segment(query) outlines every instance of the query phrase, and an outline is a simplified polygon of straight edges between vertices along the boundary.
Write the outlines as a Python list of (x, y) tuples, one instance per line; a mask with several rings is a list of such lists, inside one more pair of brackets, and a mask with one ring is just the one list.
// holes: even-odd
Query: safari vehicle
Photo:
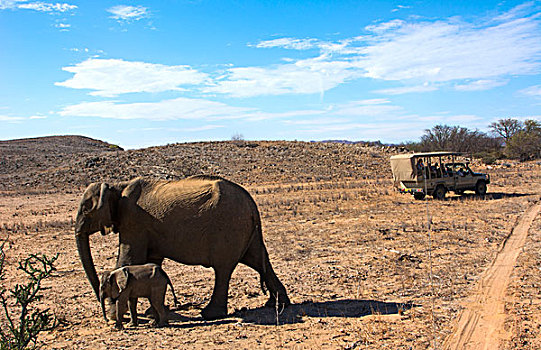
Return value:
[(487, 186), (490, 182), (490, 176), (487, 174), (473, 172), (469, 167), (469, 163), (460, 162), (456, 161), (456, 157), (461, 155), (461, 153), (455, 152), (430, 152), (426, 153), (417, 153), (392, 156), (390, 159), (395, 187), (402, 193), (412, 193), (415, 199), (424, 199), (426, 195), (431, 195), (437, 199), (444, 199), (447, 192), (452, 191), (457, 194), (461, 194), (467, 190), (471, 190), (480, 195), (486, 194)]

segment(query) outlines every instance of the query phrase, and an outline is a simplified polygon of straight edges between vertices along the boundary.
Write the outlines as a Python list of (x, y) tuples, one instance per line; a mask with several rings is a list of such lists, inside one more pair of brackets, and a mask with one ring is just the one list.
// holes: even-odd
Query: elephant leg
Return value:
[(230, 278), (235, 266), (231, 267), (223, 267), (214, 267), (215, 273), (215, 283), (213, 292), (210, 303), (201, 311), (202, 317), (206, 320), (212, 320), (222, 318), (227, 316), (227, 303), (229, 284)]
[(136, 327), (138, 324), (137, 305), (138, 299), (137, 297), (132, 297), (134, 298), (129, 298), (128, 302), (130, 313), (130, 321), (129, 326)]
[(261, 239), (262, 238), (255, 238), (246, 252), (240, 261), (242, 263), (254, 269), (260, 274), (262, 281), (269, 291), (269, 299), (265, 305), (269, 307), (276, 307), (277, 304), (281, 308), (287, 307), (291, 304), (285, 288), (275, 273), (270, 262), (267, 251)]
[(117, 301), (116, 304), (116, 319), (115, 328), (119, 329), (123, 329), (122, 320), (123, 320), (123, 316), (126, 312), (128, 308), (127, 306), (128, 298), (121, 295)]
[(164, 306), (165, 298), (165, 289), (161, 288), (153, 288), (151, 292), (151, 296), (149, 297), (149, 301), (151, 305), (154, 309), (156, 313), (154, 323), (155, 326), (161, 327), (167, 325), (167, 313)]
[(144, 264), (148, 262), (148, 249), (146, 243), (143, 241), (139, 243), (136, 239), (134, 243), (130, 241), (121, 236), (120, 240), (126, 242), (120, 242), (116, 266), (117, 269), (124, 266), (133, 265)]

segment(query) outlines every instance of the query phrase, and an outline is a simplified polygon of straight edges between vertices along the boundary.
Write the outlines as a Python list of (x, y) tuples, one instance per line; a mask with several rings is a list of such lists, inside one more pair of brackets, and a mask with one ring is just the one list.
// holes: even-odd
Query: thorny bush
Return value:
[(54, 268), (53, 263), (58, 259), (58, 254), (51, 258), (44, 255), (33, 254), (18, 264), (18, 270), (23, 271), (27, 276), (28, 280), (27, 284), (16, 284), (14, 288), (7, 290), (4, 284), (5, 276), (4, 268), (6, 259), (4, 249), (5, 241), (0, 246), (0, 301), (3, 312), (0, 317), (0, 350), (17, 349), (34, 349), (38, 348), (37, 338), (39, 333), (43, 331), (51, 330), (57, 326), (58, 322), (48, 309), (40, 310), (34, 306), (43, 296), (39, 293), (42, 289), (41, 282), (46, 278), (50, 277)]

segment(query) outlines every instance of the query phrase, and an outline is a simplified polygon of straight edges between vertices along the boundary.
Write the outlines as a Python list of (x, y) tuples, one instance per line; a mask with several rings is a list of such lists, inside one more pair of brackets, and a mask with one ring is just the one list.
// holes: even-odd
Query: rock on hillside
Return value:
[(227, 141), (225, 142), (205, 142), (178, 144), (134, 150), (112, 152), (104, 148), (100, 151), (95, 149), (86, 153), (58, 154), (52, 158), (49, 153), (37, 152), (30, 150), (12, 156), (11, 163), (16, 163), (19, 167), (10, 166), (7, 173), (0, 173), (0, 190), (10, 191), (23, 189), (30, 190), (61, 190), (78, 189), (92, 182), (129, 180), (137, 176), (148, 176), (165, 179), (177, 179), (196, 174), (209, 174), (222, 176), (242, 184), (249, 184), (265, 182), (277, 182), (288, 183), (374, 176), (391, 177), (387, 157), (396, 152), (393, 148), (372, 147), (360, 144), (272, 141)]

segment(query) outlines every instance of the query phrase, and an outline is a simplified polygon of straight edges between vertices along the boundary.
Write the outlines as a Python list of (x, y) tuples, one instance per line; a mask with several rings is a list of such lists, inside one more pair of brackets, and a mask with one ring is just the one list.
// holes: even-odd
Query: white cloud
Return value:
[[(243, 114), (242, 118), (249, 121), (257, 121), (273, 119), (290, 118), (294, 118), (306, 116), (315, 116), (324, 114), (326, 112), (323, 110), (292, 110), (294, 111), (281, 112), (277, 112), (271, 113), (260, 111), (256, 111), (249, 113)], [(227, 119), (225, 118), (217, 118), (220, 119)]]
[(87, 48), (71, 48), (68, 50), (75, 52), (83, 52), (88, 53), (90, 50)]
[(0, 121), (4, 122), (13, 123), (19, 123), (24, 120), (25, 120), (25, 118), (19, 117), (15, 117), (3, 115), (0, 115)]
[(365, 29), (371, 32), (380, 33), (393, 29), (399, 28), (403, 26), (406, 22), (402, 20), (396, 19), (390, 21), (372, 25), (366, 26)]
[(285, 119), (284, 124), (291, 125), (297, 125), (295, 126), (304, 125), (325, 125), (341, 123), (345, 123), (350, 121), (350, 119), (343, 118), (329, 117), (322, 117), (320, 118), (313, 118), (305, 120), (286, 120)]
[(55, 83), (55, 85), (78, 89), (86, 89), (95, 90), (89, 95), (108, 97), (116, 96), (124, 93), (147, 92), (153, 93), (174, 90), (178, 91), (182, 90), (179, 86), (201, 84), (209, 77), (205, 74), (197, 71), (187, 66), (170, 66), (140, 62), (126, 61), (119, 59), (89, 59), (73, 66), (63, 68), (63, 70), (75, 74), (72, 78), (65, 81)]
[(78, 6), (65, 3), (54, 3), (34, 2), (21, 4), (17, 8), (25, 9), (29, 9), (38, 11), (43, 12), (65, 12), (73, 10)]
[[(354, 101), (347, 103), (327, 106), (320, 109), (295, 110), (283, 112), (266, 112), (253, 108), (237, 107), (219, 102), (201, 99), (187, 98), (177, 98), (153, 102), (126, 103), (117, 101), (85, 102), (65, 107), (58, 114), (62, 116), (85, 117), (93, 117), (113, 119), (180, 120), (209, 120), (214, 121), (228, 119), (241, 119), (249, 121), (257, 121), (271, 119), (281, 119), (305, 117), (310, 119), (309, 124), (322, 124), (349, 120), (353, 118), (360, 118), (376, 122), (385, 119), (400, 117), (403, 108), (392, 104), (387, 99), (374, 99)], [(295, 123), (290, 119), (289, 124)]]
[(541, 97), (541, 85), (535, 85), (522, 90), (520, 90), (520, 93), (524, 94), (524, 95), (536, 97)]
[(396, 95), (410, 93), (428, 92), (438, 90), (437, 86), (428, 84), (422, 84), (424, 85), (408, 86), (400, 87), (396, 88), (392, 88), (379, 90), (374, 91), (374, 92), (382, 94), (392, 95)]
[(392, 12), (396, 12), (400, 10), (406, 9), (410, 9), (411, 8), (410, 6), (398, 5), (397, 8), (396, 8), (390, 11)]
[(348, 61), (331, 61), (319, 57), (314, 59), (300, 60), (291, 64), (286, 64), (269, 67), (248, 67), (228, 69), (226, 73), (221, 79), (217, 79), (214, 85), (204, 88), (204, 92), (227, 94), (236, 97), (249, 97), (261, 95), (300, 94), (308, 94), (317, 93), (322, 94), (326, 91), (339, 85), (355, 77), (359, 77), (359, 72)]
[(223, 125), (204, 125), (199, 127), (185, 128), (175, 128), (174, 131), (181, 132), (200, 132), (205, 131), (218, 129), (226, 127)]
[(394, 116), (399, 111), (403, 109), (398, 106), (390, 104), (389, 100), (381, 99), (373, 99), (371, 100), (353, 101), (348, 103), (339, 105), (333, 108), (330, 112), (334, 115), (350, 116), (357, 117), (361, 116), (376, 117), (387, 117)]
[(269, 48), (280, 47), (288, 49), (301, 50), (311, 49), (317, 47), (316, 43), (319, 41), (316, 39), (306, 39), (284, 38), (277, 39), (269, 40), (260, 42), (254, 47), (259, 48)]
[(58, 113), (63, 116), (86, 117), (93, 117), (113, 119), (118, 119), (175, 120), (181, 119), (200, 120), (214, 120), (224, 118), (241, 118), (247, 114), (253, 112), (253, 109), (238, 107), (233, 107), (222, 103), (200, 99), (178, 98), (155, 102), (123, 103), (116, 101), (88, 102), (67, 106)]
[(288, 37), (262, 41), (255, 45), (247, 45), (251, 47), (262, 48), (281, 48), (295, 50), (300, 50), (317, 49), (326, 54), (331, 54), (333, 53), (345, 55), (355, 53), (359, 53), (359, 50), (351, 45), (357, 42), (362, 41), (366, 38), (362, 36), (360, 36), (341, 40), (336, 42), (324, 41), (315, 38), (301, 39), (292, 38)]
[(59, 31), (68, 31), (71, 26), (70, 24), (64, 23), (58, 23), (54, 25), (57, 28), (61, 30)]
[(377, 125), (366, 123), (338, 123), (340, 124), (326, 125), (314, 125), (304, 129), (299, 130), (300, 132), (314, 134), (323, 134), (331, 137), (332, 133), (348, 131), (359, 129), (363, 129), (364, 130), (374, 128), (381, 129), (381, 125)]
[(174, 128), (168, 127), (159, 127), (139, 128), (121, 129), (116, 132), (120, 133), (130, 133), (142, 131), (155, 131), (176, 132), (199, 132), (213, 130), (223, 128), (226, 126), (222, 125), (210, 124), (208, 125), (203, 125), (199, 127)]
[(456, 80), (471, 79), (480, 80), (512, 75), (536, 74), (541, 66), (541, 34), (539, 16), (532, 14), (528, 16), (519, 18), (512, 17), (502, 22), (470, 23), (454, 19), (444, 21), (411, 23), (393, 21), (370, 29), (377, 32), (368, 46), (364, 48), (364, 57), (359, 58), (359, 67), (365, 69), (367, 77), (386, 80), (421, 80), (431, 82), (446, 82)]
[(117, 5), (106, 10), (112, 14), (111, 18), (121, 21), (127, 22), (136, 21), (149, 16), (148, 8), (141, 6)]
[(455, 85), (455, 89), (459, 91), (479, 91), (488, 90), (497, 87), (502, 86), (507, 84), (507, 80), (495, 80), (484, 79), (475, 81), (471, 82), (468, 82), (464, 84), (459, 84)]
[(470, 124), (474, 122), (482, 120), (483, 119), (476, 115), (464, 114), (466, 115), (455, 115), (449, 116), (444, 118), (445, 122), (450, 123), (459, 123), (457, 124), (464, 123), (468, 123)]
[(7, 9), (26, 9), (33, 10), (41, 12), (65, 12), (74, 10), (78, 8), (76, 5), (65, 3), (50, 3), (38, 1), (16, 0), (0, 0), (0, 10)]
[(532, 7), (536, 5), (531, 1), (527, 1), (524, 3), (516, 6), (510, 10), (497, 16), (492, 20), (497, 21), (504, 21), (511, 20), (518, 17), (524, 17), (529, 15), (532, 11)]

